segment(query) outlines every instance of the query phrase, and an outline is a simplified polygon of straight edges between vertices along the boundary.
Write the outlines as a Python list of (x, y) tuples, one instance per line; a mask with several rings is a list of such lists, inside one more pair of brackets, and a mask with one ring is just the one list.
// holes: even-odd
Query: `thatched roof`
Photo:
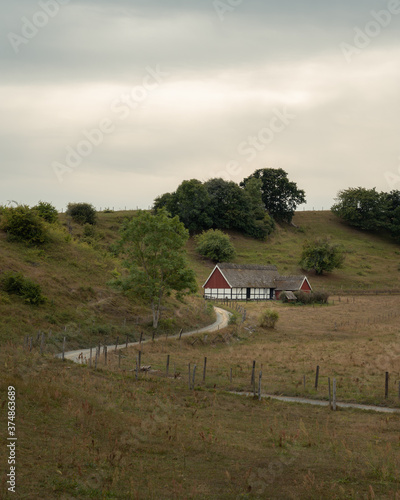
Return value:
[(275, 265), (266, 266), (254, 265), (241, 265), (226, 263), (222, 263), (217, 265), (232, 288), (275, 288), (275, 279), (279, 277), (279, 274)]
[(275, 286), (278, 291), (296, 291), (300, 289), (302, 285), (305, 278), (306, 278), (303, 274), (303, 276), (278, 276), (280, 277), (275, 280)]

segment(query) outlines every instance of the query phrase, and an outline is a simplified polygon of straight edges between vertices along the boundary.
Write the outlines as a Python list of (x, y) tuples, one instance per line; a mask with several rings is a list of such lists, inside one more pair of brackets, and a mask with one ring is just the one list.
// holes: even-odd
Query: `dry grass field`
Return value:
[[(354, 410), (331, 411), (327, 409), (242, 397), (197, 384), (195, 390), (189, 390), (183, 377), (167, 379), (159, 374), (141, 374), (138, 381), (130, 368), (101, 367), (97, 370), (41, 355), (36, 351), (29, 353), (10, 344), (0, 350), (0, 366), (5, 368), (0, 383), (1, 405), (3, 409), (8, 385), (15, 385), (17, 408), (16, 428), (17, 442), (17, 498), (26, 499), (212, 499), (237, 499), (346, 500), (399, 500), (400, 493), (399, 415), (385, 415)], [(7, 498), (5, 438), (2, 431), (0, 462), (0, 498)], [(144, 346), (144, 358), (165, 353), (159, 343)], [(200, 354), (186, 340), (180, 351), (183, 357), (195, 359)], [(215, 347), (223, 360), (229, 347), (222, 344)], [(6, 430), (5, 411), (1, 411), (0, 425)]]
[[(110, 289), (107, 284), (114, 268), (120, 264), (108, 249), (115, 240), (120, 222), (130, 213), (101, 213), (93, 241), (86, 241), (81, 227), (73, 227), (72, 240), (61, 228), (55, 229), (51, 243), (43, 250), (9, 242), (0, 234), (2, 269), (19, 270), (39, 283), (48, 299), (46, 305), (34, 309), (15, 297), (0, 293), (0, 498), (7, 498), (7, 389), (10, 385), (16, 388), (17, 478), (17, 499), (183, 499), (400, 500), (400, 414), (387, 415), (345, 408), (335, 412), (323, 408), (234, 395), (228, 391), (251, 391), (251, 364), (256, 360), (256, 379), (262, 369), (262, 392), (272, 394), (295, 395), (324, 400), (328, 399), (328, 377), (337, 379), (337, 401), (365, 403), (399, 408), (398, 386), (400, 378), (400, 295), (351, 295), (348, 290), (399, 289), (399, 246), (381, 236), (360, 233), (342, 224), (331, 213), (308, 212), (295, 215), (296, 228), (282, 227), (265, 243), (232, 234), (237, 251), (236, 263), (277, 264), (281, 273), (299, 273), (298, 262), (302, 241), (324, 233), (346, 247), (346, 267), (331, 274), (310, 279), (314, 288), (331, 291), (330, 305), (310, 307), (272, 303), (248, 303), (245, 323), (233, 308), (235, 320), (226, 330), (173, 340), (164, 335), (213, 322), (199, 294), (183, 303), (172, 299), (167, 302), (159, 341), (141, 345), (142, 365), (151, 365), (151, 371), (134, 373), (139, 347), (109, 352), (107, 367), (102, 356), (96, 369), (53, 358), (67, 336), (67, 349), (110, 343), (129, 334), (136, 338), (143, 329), (148, 339), (151, 327), (135, 320), (148, 314), (148, 308)], [(201, 285), (210, 272), (213, 264), (196, 256), (192, 239), (188, 244), (189, 259)], [(260, 329), (258, 320), (264, 308), (272, 308), (280, 314), (274, 330)], [(46, 333), (46, 350), (42, 355), (36, 342), (31, 352), (22, 346), (25, 335), (35, 336), (39, 330)], [(188, 387), (188, 363), (197, 370), (194, 389)], [(385, 371), (389, 372), (389, 398), (384, 397)], [(316, 365), (320, 367), (319, 388), (314, 388)], [(204, 357), (208, 357), (206, 379), (202, 381)], [(168, 354), (170, 358), (169, 377), (165, 374)]]
[[(170, 354), (170, 369), (180, 373), (186, 381), (189, 363), (197, 365), (198, 381), (202, 376), (204, 357), (207, 357), (207, 373), (206, 386), (230, 390), (251, 390), (250, 379), (253, 360), (256, 360), (256, 372), (262, 371), (262, 385), (265, 393), (304, 396), (320, 399), (328, 399), (328, 377), (337, 379), (337, 398), (341, 401), (395, 406), (400, 407), (399, 393), (400, 371), (400, 296), (356, 296), (334, 297), (327, 306), (296, 306), (277, 303), (248, 303), (247, 308), (247, 320), (242, 324), (241, 319), (226, 332), (199, 335), (192, 338), (183, 338), (181, 342), (161, 339), (158, 343), (142, 345), (142, 363), (151, 366), (160, 373), (165, 373), (166, 355)], [(266, 306), (275, 309), (280, 314), (277, 326), (274, 330), (263, 329), (258, 326), (258, 317)], [(138, 346), (121, 359), (121, 368), (134, 369)], [(389, 397), (385, 400), (385, 372), (389, 372)], [(314, 388), (317, 364), (320, 368), (318, 391)], [(111, 367), (118, 368), (117, 357), (110, 356)], [(232, 368), (232, 383), (229, 377)]]

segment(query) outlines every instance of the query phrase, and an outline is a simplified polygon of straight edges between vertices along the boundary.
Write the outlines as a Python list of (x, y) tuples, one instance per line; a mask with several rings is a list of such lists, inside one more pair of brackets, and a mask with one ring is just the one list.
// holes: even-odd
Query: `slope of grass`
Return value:
[[(107, 286), (114, 269), (121, 265), (111, 252), (113, 243), (117, 240), (119, 227), (124, 218), (132, 216), (133, 212), (98, 213), (98, 224), (86, 234), (84, 227), (74, 224), (68, 225), (64, 214), (60, 214), (61, 227), (52, 231), (51, 243), (38, 248), (28, 247), (21, 243), (9, 242), (4, 233), (0, 233), (1, 271), (12, 270), (21, 272), (41, 285), (48, 301), (43, 307), (31, 307), (23, 303), (19, 298), (0, 293), (0, 339), (17, 339), (27, 335), (35, 337), (39, 331), (50, 332), (55, 346), (58, 350), (66, 332), (71, 348), (109, 340), (113, 341), (116, 336), (137, 335), (140, 329), (150, 331), (150, 312), (147, 306), (134, 299), (126, 297)], [(230, 234), (237, 250), (236, 263), (276, 264), (281, 274), (298, 274), (303, 272), (298, 265), (303, 241), (320, 236), (327, 236), (344, 246), (347, 256), (344, 268), (320, 277), (307, 273), (314, 288), (335, 292), (358, 289), (389, 289), (400, 288), (400, 247), (384, 237), (357, 231), (341, 223), (331, 212), (298, 212), (293, 220), (297, 227), (292, 226), (278, 227), (277, 231), (264, 243), (235, 233)], [(197, 275), (199, 288), (197, 297), (188, 299), (182, 304), (173, 300), (168, 302), (160, 328), (176, 332), (181, 328), (189, 328), (207, 324), (210, 320), (201, 303), (202, 285), (212, 270), (213, 263), (199, 257), (195, 252), (193, 238), (188, 243), (189, 260)]]
[[(26, 351), (9, 344), (0, 351), (0, 366), (7, 369), (0, 379), (1, 402), (5, 402), (8, 385), (16, 388), (17, 498), (176, 499), (193, 498), (200, 499), (261, 498), (282, 499), (353, 499), (375, 498), (396, 500), (399, 494), (398, 416), (382, 416), (372, 413), (346, 410), (333, 413), (328, 410), (234, 396), (215, 390), (188, 391), (185, 378), (168, 379), (142, 376), (136, 381), (132, 372), (94, 370)], [(6, 498), (6, 427), (4, 404), (0, 416), (2, 452), (0, 456), (0, 497)]]
[[(233, 389), (249, 390), (251, 363), (256, 360), (256, 370), (263, 369), (263, 391), (327, 399), (327, 376), (338, 378), (338, 399), (399, 406), (396, 390), (400, 375), (398, 364), (398, 297), (335, 297), (327, 307), (302, 307), (273, 303), (247, 304), (247, 321), (214, 334), (143, 344), (142, 363), (152, 365), (153, 372), (135, 377), (136, 349), (123, 350), (121, 359), (111, 352), (107, 368), (101, 359), (96, 370), (55, 359), (51, 353), (68, 336), (68, 349), (146, 330), (147, 307), (108, 288), (106, 284), (118, 262), (109, 251), (123, 217), (132, 213), (101, 214), (93, 235), (85, 236), (83, 227), (72, 225), (72, 236), (59, 230), (53, 233), (52, 242), (41, 250), (10, 242), (0, 233), (1, 270), (17, 270), (40, 283), (49, 300), (45, 306), (34, 308), (9, 295), (0, 294), (0, 472), (0, 498), (6, 497), (7, 386), (17, 388), (17, 498), (176, 499), (193, 498), (216, 499), (245, 498), (297, 499), (369, 499), (397, 500), (400, 496), (399, 416), (349, 410), (337, 411), (241, 397), (224, 392)], [(282, 227), (264, 244), (232, 233), (238, 263), (277, 264), (281, 273), (301, 273), (297, 264), (304, 239), (327, 235), (348, 249), (345, 268), (318, 279), (309, 275), (315, 289), (399, 288), (399, 247), (381, 237), (358, 232), (342, 224), (328, 212), (300, 212), (294, 220), (298, 228)], [(164, 317), (172, 320), (172, 330), (212, 322), (199, 295), (184, 302), (168, 301)], [(43, 356), (36, 344), (31, 352), (21, 347), (21, 337), (35, 334), (38, 329), (52, 332)], [(187, 246), (200, 286), (212, 270), (213, 264), (197, 257), (192, 239)], [(278, 310), (280, 317), (275, 331), (261, 330), (256, 323), (264, 306)], [(196, 390), (188, 390), (188, 363), (197, 365)], [(383, 396), (385, 371), (390, 371), (390, 397), (386, 402)], [(319, 390), (312, 389), (316, 364), (321, 366)], [(201, 384), (203, 357), (208, 356), (206, 384)], [(165, 376), (166, 354), (170, 354), (170, 377)], [(301, 386), (306, 375), (306, 390)]]
[[(292, 222), (298, 227), (288, 226), (280, 226), (274, 234), (269, 237), (265, 243), (234, 233), (229, 233), (237, 251), (237, 256), (234, 262), (244, 264), (275, 264), (281, 274), (305, 274), (298, 264), (304, 241), (326, 236), (333, 242), (342, 245), (346, 253), (346, 259), (343, 269), (338, 269), (328, 274), (317, 276), (312, 272), (307, 272), (313, 287), (317, 289), (323, 289), (333, 292), (344, 290), (391, 289), (400, 289), (400, 246), (385, 236), (359, 231), (341, 222), (335, 215), (328, 211), (310, 212), (297, 212)], [(204, 283), (213, 268), (213, 264), (200, 259), (196, 256), (194, 243), (192, 240), (189, 244), (189, 251), (199, 277), (199, 282)]]
[[(151, 312), (146, 304), (132, 297), (127, 297), (106, 285), (112, 278), (112, 271), (120, 267), (120, 263), (109, 250), (111, 244), (117, 240), (119, 225), (125, 215), (117, 214), (102, 214), (96, 227), (94, 237), (88, 238), (84, 236), (84, 228), (73, 224), (70, 228), (72, 235), (62, 226), (51, 229), (51, 241), (41, 247), (31, 247), (24, 244), (8, 241), (5, 234), (0, 232), (1, 271), (17, 271), (39, 284), (48, 300), (46, 304), (36, 307), (25, 304), (21, 298), (0, 292), (0, 340), (4, 341), (31, 336), (36, 337), (39, 331), (45, 332), (49, 342), (54, 344), (55, 349), (59, 350), (63, 337), (67, 336), (70, 349), (100, 342), (114, 341), (117, 336), (129, 335), (132, 340), (143, 330), (149, 334), (152, 330), (151, 325)], [(212, 319), (205, 309), (199, 294), (182, 302), (171, 298), (166, 301), (160, 328), (161, 334), (165, 329), (176, 333), (180, 328), (187, 329), (208, 324)]]

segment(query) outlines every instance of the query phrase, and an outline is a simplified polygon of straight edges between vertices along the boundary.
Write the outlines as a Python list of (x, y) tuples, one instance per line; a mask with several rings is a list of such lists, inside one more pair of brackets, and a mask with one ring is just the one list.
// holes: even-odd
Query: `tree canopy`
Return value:
[(344, 262), (344, 256), (342, 248), (339, 245), (331, 244), (329, 240), (325, 238), (320, 238), (313, 241), (307, 241), (304, 243), (300, 262), (302, 269), (309, 270), (314, 270), (317, 275), (321, 275), (325, 271), (329, 272), (337, 268), (341, 268)]
[(151, 306), (153, 318), (153, 327), (157, 328), (161, 313), (162, 304), (165, 297), (175, 291), (178, 297), (197, 291), (197, 286), (194, 272), (187, 266), (185, 244), (189, 236), (188, 232), (180, 221), (178, 217), (169, 217), (165, 210), (160, 210), (156, 215), (145, 211), (138, 211), (134, 218), (124, 222), (121, 231), (121, 237), (118, 243), (118, 251), (124, 256), (124, 265), (128, 272), (126, 276), (118, 276), (111, 284), (142, 299)]
[(374, 189), (359, 188), (349, 188), (339, 192), (336, 201), (331, 210), (339, 217), (351, 225), (363, 230), (374, 231), (383, 229), (387, 231), (395, 238), (400, 241), (400, 191), (393, 191), (389, 193), (379, 192)]
[(267, 213), (279, 222), (291, 222), (296, 208), (300, 204), (305, 203), (306, 200), (304, 191), (298, 188), (296, 183), (289, 181), (287, 173), (282, 169), (265, 168), (256, 170), (253, 174), (246, 178), (241, 182), (241, 186), (245, 186), (253, 179), (261, 179), (261, 185), (262, 200)]
[(210, 229), (235, 230), (259, 239), (263, 239), (274, 230), (274, 223), (265, 211), (261, 198), (260, 184), (253, 182), (243, 189), (233, 181), (227, 181), (221, 178), (215, 178), (202, 183), (197, 180), (183, 181), (174, 193), (166, 193), (156, 199), (154, 203), (154, 211), (164, 208), (172, 215), (179, 217), (191, 234), (197, 233)]
[(215, 230), (211, 229), (211, 230), (206, 231), (196, 237), (196, 250), (199, 254), (212, 260), (215, 262), (229, 262), (235, 257), (235, 249), (228, 235), (219, 230)]

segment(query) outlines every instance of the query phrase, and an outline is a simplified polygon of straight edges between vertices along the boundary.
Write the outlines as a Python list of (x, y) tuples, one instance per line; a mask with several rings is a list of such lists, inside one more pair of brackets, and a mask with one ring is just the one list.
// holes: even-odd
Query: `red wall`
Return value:
[(231, 288), (227, 282), (218, 268), (217, 267), (205, 285), (204, 288), (222, 289), (226, 289)]
[(305, 279), (301, 288), (302, 291), (307, 292), (311, 292), (311, 289), (307, 281)]

